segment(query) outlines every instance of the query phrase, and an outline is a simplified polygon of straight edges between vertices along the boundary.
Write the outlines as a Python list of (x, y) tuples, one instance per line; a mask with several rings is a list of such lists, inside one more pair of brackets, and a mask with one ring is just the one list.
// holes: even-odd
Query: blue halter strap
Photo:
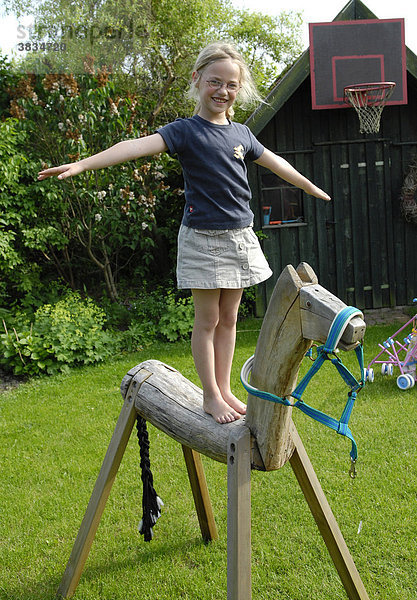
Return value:
[[(241, 383), (249, 393), (262, 399), (298, 408), (308, 416), (350, 439), (352, 446), (350, 454), (352, 464), (350, 473), (353, 478), (356, 474), (355, 465), (357, 458), (357, 445), (348, 424), (357, 394), (364, 385), (364, 370), (363, 347), (361, 342), (355, 349), (360, 369), (360, 380), (358, 381), (335, 354), (337, 346), (350, 320), (357, 315), (363, 316), (360, 310), (350, 306), (341, 310), (336, 316), (330, 328), (325, 344), (317, 348), (317, 356), (309, 370), (290, 395), (297, 400), (294, 404), (286, 397), (279, 397), (274, 394), (257, 389), (248, 382), (254, 359), (253, 355), (245, 363), (241, 371)], [(344, 381), (349, 386), (348, 399), (341, 416), (338, 420), (309, 405), (302, 400), (302, 396), (310, 381), (327, 359), (334, 365)]]

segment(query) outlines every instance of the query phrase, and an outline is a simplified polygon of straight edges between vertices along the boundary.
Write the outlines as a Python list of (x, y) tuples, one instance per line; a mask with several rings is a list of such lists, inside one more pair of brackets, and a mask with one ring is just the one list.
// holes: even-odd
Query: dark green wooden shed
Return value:
[[(417, 295), (417, 223), (408, 222), (402, 214), (400, 199), (404, 180), (417, 153), (417, 57), (407, 48), (406, 52), (407, 66), (408, 104), (385, 107), (382, 117), (379, 134), (360, 134), (357, 116), (353, 109), (331, 110), (312, 110), (311, 103), (309, 50), (305, 51), (272, 90), (267, 99), (248, 119), (247, 124), (264, 146), (284, 157), (307, 177), (331, 195), (333, 202), (326, 203), (307, 196), (255, 164), (249, 165), (249, 176), (253, 193), (253, 208), (256, 220), (255, 228), (264, 232), (263, 248), (275, 275), (259, 287), (258, 312), (263, 313), (278, 276), (286, 265), (306, 261), (314, 268), (321, 284), (349, 304), (364, 309), (410, 304)], [(377, 18), (361, 1), (351, 0), (334, 19), (346, 21)], [(293, 222), (273, 223), (281, 218)], [(271, 223), (264, 226), (264, 213)]]

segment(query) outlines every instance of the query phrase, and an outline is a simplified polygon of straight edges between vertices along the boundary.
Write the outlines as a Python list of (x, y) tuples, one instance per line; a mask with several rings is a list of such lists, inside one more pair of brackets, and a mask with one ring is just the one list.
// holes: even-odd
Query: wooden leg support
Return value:
[(202, 462), (200, 454), (194, 450), (182, 444), (183, 452), (196, 509), (202, 536), (205, 542), (216, 540), (218, 537), (217, 527), (214, 519), (212, 507)]
[(228, 441), (227, 484), (228, 495), (227, 518), (227, 600), (251, 600), (251, 485), (250, 430), (246, 428), (238, 432), (232, 433)]
[(295, 426), (291, 430), (291, 436), (295, 444), (295, 450), (291, 458), (290, 463), (316, 522), (350, 600), (369, 600), (369, 598), (351, 555), (326, 498)]
[[(72, 596), (76, 589), (97, 530), (103, 512), (127, 444), (136, 418), (136, 413), (133, 396), (129, 387), (128, 392), (106, 454), (75, 542), (64, 574), (57, 592), (57, 598), (68, 598)], [(137, 376), (132, 383), (135, 387), (141, 383)], [(145, 372), (142, 381), (152, 374)]]

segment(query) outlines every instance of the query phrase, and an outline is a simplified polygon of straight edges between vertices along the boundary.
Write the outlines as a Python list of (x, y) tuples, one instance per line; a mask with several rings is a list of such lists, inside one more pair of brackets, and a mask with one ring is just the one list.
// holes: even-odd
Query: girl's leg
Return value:
[(236, 398), (233, 394), (230, 387), (231, 370), (235, 347), (236, 337), (236, 323), (243, 290), (241, 289), (222, 289), (220, 294), (219, 309), (219, 320), (215, 330), (214, 339), (215, 369), (216, 380), (222, 396), (226, 403), (239, 413), (246, 414), (246, 405)]
[[(192, 290), (195, 310), (195, 319), (192, 337), (192, 351), (195, 365), (203, 387), (203, 406), (205, 411), (213, 416), (217, 422), (222, 423), (232, 422), (240, 417), (240, 413), (244, 412), (245, 405), (236, 399), (231, 399), (230, 383), (225, 382), (228, 372), (230, 377), (231, 360), (233, 356), (235, 333), (235, 325), (231, 325), (230, 311), (236, 313), (240, 300), (241, 290), (226, 290), (215, 289), (211, 290)], [(217, 380), (216, 367), (220, 361), (216, 354), (216, 348), (223, 360), (230, 362), (230, 366), (222, 364), (219, 371), (221, 391)], [(235, 302), (226, 301), (231, 293), (235, 298)], [(237, 304), (237, 308), (233, 311), (229, 306)], [(226, 396), (226, 402), (222, 395), (222, 389)], [(219, 349), (220, 342), (225, 348)], [(229, 329), (229, 336), (225, 333)], [(228, 292), (225, 296), (222, 292)]]

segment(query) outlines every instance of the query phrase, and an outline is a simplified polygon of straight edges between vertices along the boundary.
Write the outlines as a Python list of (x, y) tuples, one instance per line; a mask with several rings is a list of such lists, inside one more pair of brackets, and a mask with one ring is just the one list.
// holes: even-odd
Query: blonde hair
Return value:
[[(233, 45), (225, 42), (214, 42), (205, 47), (199, 54), (192, 70), (200, 75), (210, 65), (219, 60), (230, 59), (238, 65), (240, 72), (240, 83), (241, 87), (236, 99), (236, 102), (244, 108), (254, 105), (262, 101), (250, 72), (243, 58)], [(188, 91), (188, 97), (196, 101), (194, 114), (197, 114), (200, 109), (199, 92), (198, 84), (201, 77), (199, 77), (191, 81), (190, 87)], [(234, 113), (233, 106), (226, 111), (226, 117), (232, 120)]]

